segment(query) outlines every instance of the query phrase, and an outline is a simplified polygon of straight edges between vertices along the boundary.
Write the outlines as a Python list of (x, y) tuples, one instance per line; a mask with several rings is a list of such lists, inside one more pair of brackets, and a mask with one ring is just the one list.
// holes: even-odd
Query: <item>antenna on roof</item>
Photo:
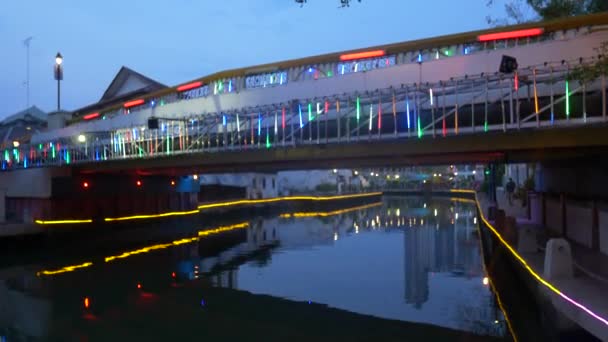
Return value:
[(26, 89), (26, 109), (29, 108), (30, 96), (29, 92), (30, 80), (30, 43), (33, 38), (33, 37), (29, 36), (31, 37), (26, 38), (23, 42), (26, 48), (26, 83), (25, 81)]

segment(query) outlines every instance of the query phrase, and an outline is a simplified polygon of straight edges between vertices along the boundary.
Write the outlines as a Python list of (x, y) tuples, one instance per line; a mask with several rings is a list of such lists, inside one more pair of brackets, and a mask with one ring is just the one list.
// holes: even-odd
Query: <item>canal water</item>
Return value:
[(247, 214), (226, 214), (162, 228), (163, 234), (146, 234), (145, 230), (113, 232), (112, 246), (94, 240), (76, 241), (60, 250), (38, 249), (22, 262), (18, 256), (4, 256), (5, 260), (14, 260), (0, 269), (0, 334), (2, 341), (59, 340), (89, 341), (98, 340), (236, 340), (404, 340), (511, 340), (508, 323), (485, 274), (480, 244), (475, 204), (451, 199), (427, 199), (415, 197), (387, 197), (383, 201), (328, 209), (281, 209), (259, 215), (253, 209)]

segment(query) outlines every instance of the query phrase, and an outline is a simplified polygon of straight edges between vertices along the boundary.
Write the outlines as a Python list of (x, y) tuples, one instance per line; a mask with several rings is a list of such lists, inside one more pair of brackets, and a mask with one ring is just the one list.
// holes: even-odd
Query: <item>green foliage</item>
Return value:
[(535, 182), (533, 177), (530, 177), (525, 180), (523, 188), (527, 191), (534, 191), (535, 189)]
[[(499, 20), (488, 18), (488, 23), (495, 25), (493, 26), (504, 25), (511, 23), (521, 23), (538, 19), (545, 20), (557, 19), (565, 17), (603, 12), (608, 10), (608, 1), (604, 0), (511, 0), (504, 4), (506, 18)], [(487, 6), (492, 6), (497, 2), (494, 0), (487, 0)], [(527, 15), (531, 10), (536, 17)]]
[(597, 79), (603, 75), (608, 75), (608, 42), (603, 42), (601, 46), (595, 49), (598, 53), (598, 57), (596, 61), (590, 64), (581, 65), (574, 68), (571, 72), (569, 76), (570, 79), (578, 81), (582, 83), (589, 83)]
[(319, 192), (330, 192), (337, 191), (337, 186), (336, 184), (326, 183), (321, 183), (316, 186), (315, 190)]

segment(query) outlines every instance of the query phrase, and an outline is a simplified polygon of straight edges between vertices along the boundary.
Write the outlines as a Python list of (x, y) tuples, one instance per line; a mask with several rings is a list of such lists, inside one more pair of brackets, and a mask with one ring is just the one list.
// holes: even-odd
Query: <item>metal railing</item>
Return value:
[[(322, 98), (308, 99), (295, 99), (286, 104), (271, 105), (258, 108), (253, 112), (246, 109), (228, 113), (190, 115), (182, 120), (160, 121), (158, 130), (142, 126), (126, 128), (114, 131), (90, 133), (50, 142), (20, 146), (2, 151), (1, 170), (98, 162), (113, 160), (163, 157), (187, 153), (212, 153), (241, 150), (287, 148), (304, 145), (337, 144), (405, 139), (435, 139), (464, 134), (478, 134), (526, 129), (549, 129), (577, 125), (591, 125), (606, 122), (606, 76), (585, 84), (569, 79), (571, 67), (568, 62), (556, 62), (523, 69), (514, 74), (489, 74), (469, 75), (433, 83), (416, 83), (372, 91), (328, 95)], [(584, 64), (591, 61), (576, 61)]]

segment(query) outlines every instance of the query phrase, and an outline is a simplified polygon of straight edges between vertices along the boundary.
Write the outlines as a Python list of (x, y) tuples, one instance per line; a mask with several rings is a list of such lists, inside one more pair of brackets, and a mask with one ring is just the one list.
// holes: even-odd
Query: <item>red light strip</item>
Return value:
[(384, 56), (386, 51), (382, 50), (374, 50), (372, 51), (360, 52), (358, 53), (344, 54), (340, 56), (340, 60), (343, 61), (353, 60)]
[(99, 117), (100, 114), (98, 112), (94, 113), (88, 114), (83, 117), (84, 120), (88, 120), (93, 119)]
[(125, 107), (123, 108), (128, 108), (140, 105), (144, 103), (145, 101), (142, 99), (136, 99), (138, 100), (128, 101), (130, 102), (125, 102), (123, 106)]
[(177, 87), (177, 91), (181, 92), (189, 90), (200, 87), (202, 86), (202, 82), (198, 81), (196, 82), (194, 82), (182, 85)]
[(478, 41), (482, 42), (506, 39), (520, 38), (525, 37), (536, 36), (540, 35), (544, 32), (544, 28), (531, 28), (533, 29), (528, 29), (512, 31), (504, 32), (493, 33), (480, 35), (477, 38)]

